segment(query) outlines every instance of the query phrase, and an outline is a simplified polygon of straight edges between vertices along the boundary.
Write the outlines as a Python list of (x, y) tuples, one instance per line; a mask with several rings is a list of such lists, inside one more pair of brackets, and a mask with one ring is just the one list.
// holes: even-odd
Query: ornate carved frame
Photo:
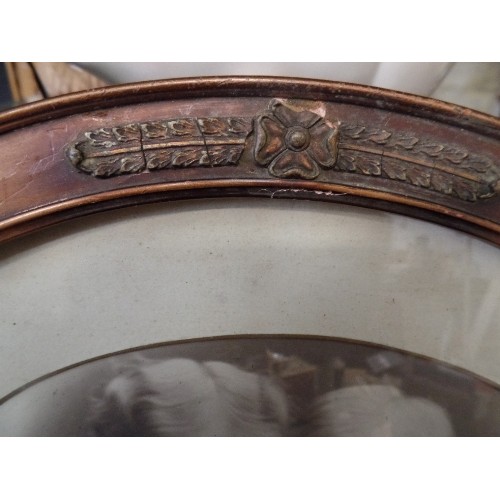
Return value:
[[(322, 81), (275, 78), (235, 77), (173, 80), (112, 87), (49, 99), (0, 113), (0, 243), (75, 217), (138, 204), (193, 198), (238, 197), (291, 198), (333, 202), (395, 212), (461, 230), (500, 246), (500, 119), (430, 99), (375, 88)], [(24, 386), (2, 399), (0, 403), (22, 390)]]
[(157, 201), (224, 196), (244, 196), (311, 199), (362, 206), (403, 214), (450, 226), (500, 245), (500, 120), (475, 111), (421, 97), (357, 85), (309, 80), (255, 77), (185, 79), (118, 86), (72, 94), (16, 108), (0, 114), (0, 241), (5, 241), (70, 218), (109, 209)]

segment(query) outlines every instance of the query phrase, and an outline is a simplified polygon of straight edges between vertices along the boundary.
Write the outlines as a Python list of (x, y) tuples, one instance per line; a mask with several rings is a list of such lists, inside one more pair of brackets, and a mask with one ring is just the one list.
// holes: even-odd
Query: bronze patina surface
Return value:
[(430, 99), (370, 87), (322, 81), (261, 77), (233, 77), (184, 79), (117, 86), (62, 96), (9, 110), (0, 115), (0, 242), (73, 217), (136, 204), (179, 199), (225, 196), (254, 196), (276, 198), (301, 198), (349, 204), (395, 212), (443, 224), (500, 244), (500, 120), (488, 115)]

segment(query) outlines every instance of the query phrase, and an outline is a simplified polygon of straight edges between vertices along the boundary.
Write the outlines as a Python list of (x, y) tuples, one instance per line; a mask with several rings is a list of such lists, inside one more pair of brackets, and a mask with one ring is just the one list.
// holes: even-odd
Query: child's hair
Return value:
[(139, 363), (117, 376), (108, 383), (101, 397), (93, 401), (89, 425), (89, 434), (97, 436), (276, 436), (285, 434), (288, 424), (288, 413), (285, 393), (268, 377), (244, 371), (230, 364), (221, 362), (198, 362), (187, 359), (172, 359), (158, 362), (146, 361)]
[(315, 436), (448, 436), (454, 435), (452, 426), (445, 410), (437, 404), (425, 398), (413, 397), (408, 397), (402, 394), (400, 390), (394, 387), (385, 385), (362, 385), (348, 387), (327, 393), (317, 399), (314, 404), (309, 418), (309, 434)]

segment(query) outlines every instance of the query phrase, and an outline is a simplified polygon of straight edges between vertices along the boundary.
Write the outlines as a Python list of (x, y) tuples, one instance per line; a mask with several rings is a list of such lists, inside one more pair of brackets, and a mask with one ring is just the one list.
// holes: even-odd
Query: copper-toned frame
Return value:
[(64, 220), (104, 210), (166, 200), (234, 196), (322, 200), (390, 211), (442, 224), (500, 244), (500, 120), (478, 112), (426, 98), (365, 86), (312, 80), (256, 77), (182, 79), (118, 86), (72, 94), (19, 107), (0, 114), (0, 241), (5, 241)]

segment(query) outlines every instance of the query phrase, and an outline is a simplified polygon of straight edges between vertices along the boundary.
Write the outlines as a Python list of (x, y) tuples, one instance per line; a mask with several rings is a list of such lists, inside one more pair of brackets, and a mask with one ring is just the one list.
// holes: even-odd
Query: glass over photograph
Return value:
[(404, 352), (365, 343), (323, 338), (269, 337), (261, 335), (181, 342), (114, 355), (69, 368), (15, 392), (0, 404), (0, 430), (2, 435), (63, 436), (467, 436), (500, 434), (500, 389), (495, 385), (449, 365)]

